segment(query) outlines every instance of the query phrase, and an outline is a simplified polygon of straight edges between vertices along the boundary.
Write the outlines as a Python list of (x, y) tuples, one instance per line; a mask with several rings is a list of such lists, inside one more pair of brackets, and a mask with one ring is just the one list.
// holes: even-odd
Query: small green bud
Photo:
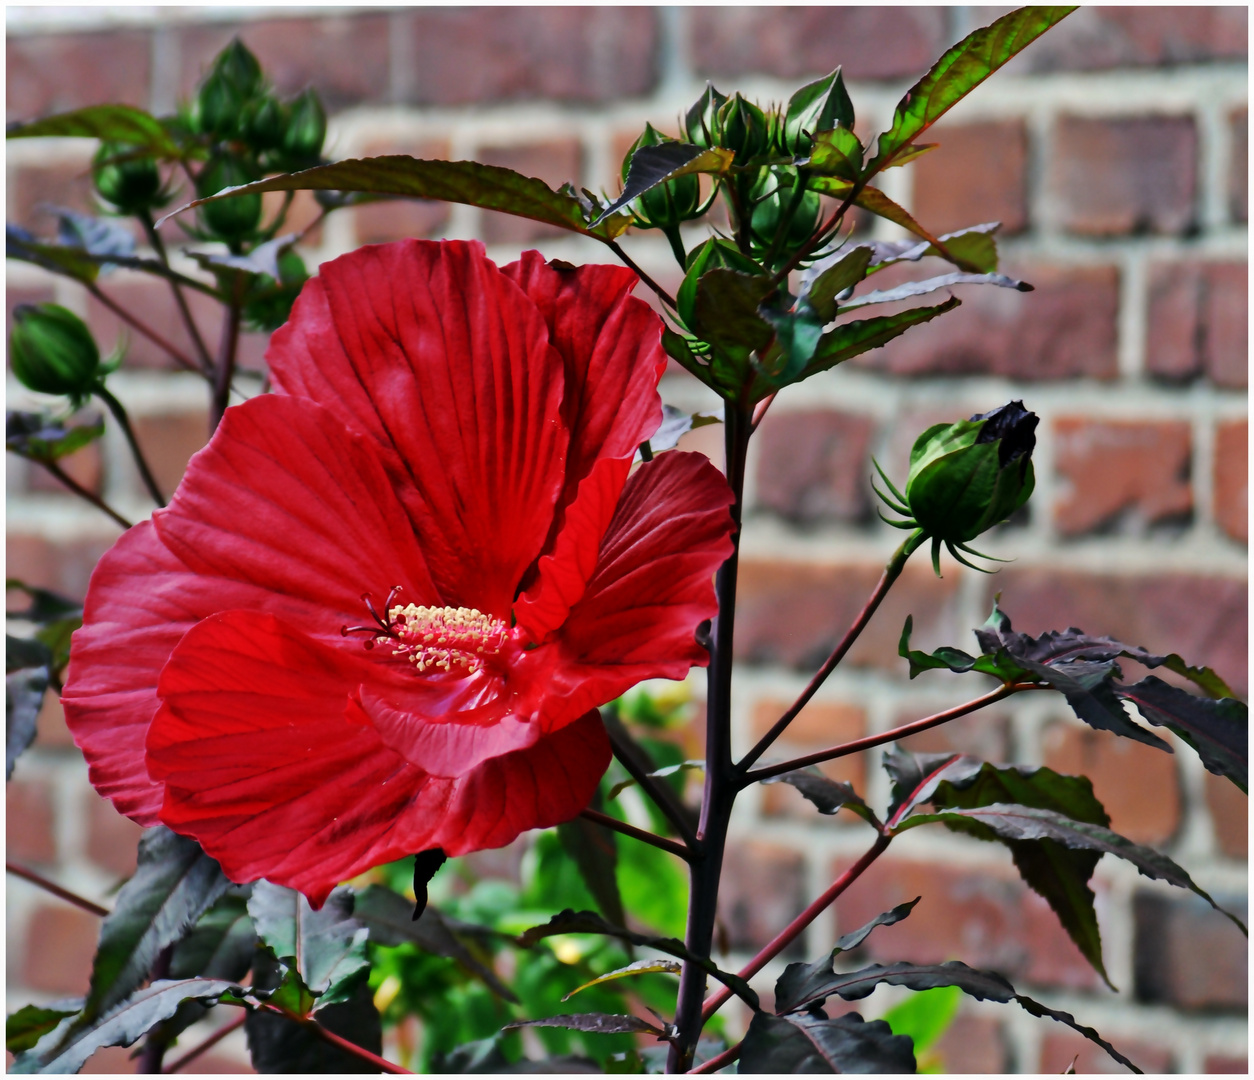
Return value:
[(712, 84), (707, 84), (706, 90), (693, 106), (687, 111), (684, 121), (684, 134), (689, 143), (707, 149), (722, 145), (719, 140), (721, 131), (718, 121), (719, 110), (727, 100), (726, 96), (717, 91)]
[(245, 137), (254, 149), (260, 151), (277, 149), (282, 147), (288, 123), (287, 111), (273, 95), (268, 94), (252, 102), (245, 112), (245, 117), (242, 125)]
[[(262, 212), (262, 196), (256, 193), (232, 197), (199, 207), (197, 212), (204, 227), (217, 236), (229, 241), (246, 237), (258, 227)], [(197, 192), (200, 197), (208, 197), (226, 188), (248, 183), (259, 178), (256, 172), (244, 161), (233, 155), (223, 154), (210, 161), (196, 180)]]
[(167, 199), (161, 189), (161, 178), (155, 158), (137, 155), (138, 148), (130, 144), (114, 142), (106, 142), (101, 144), (93, 160), (92, 177), (96, 189), (105, 200), (124, 213), (132, 214), (162, 206)]
[(69, 396), (75, 399), (85, 398), (97, 383), (100, 365), (99, 350), (90, 332), (82, 320), (64, 307), (49, 302), (36, 305), (18, 305), (13, 311), (13, 326), (10, 337), (10, 362), (15, 376), (23, 386), (40, 393)]
[(261, 64), (237, 36), (219, 53), (214, 62), (214, 73), (222, 75), (235, 90), (245, 99), (251, 98), (260, 90), (262, 79)]
[(735, 97), (726, 102), (719, 110), (718, 121), (721, 133), (719, 145), (734, 152), (737, 164), (744, 164), (766, 152), (769, 147), (769, 131), (767, 118), (763, 110), (737, 93)]
[(261, 66), (253, 55), (236, 37), (216, 58), (210, 73), (200, 88), (198, 95), (198, 124), (202, 132), (220, 137), (228, 137), (241, 132), (246, 104), (260, 91), (262, 78)]
[[(755, 204), (752, 211), (751, 222), (754, 233), (764, 243), (769, 245), (781, 226), (793, 199), (794, 186), (784, 186), (776, 175), (768, 174), (756, 188), (753, 197)], [(805, 191), (787, 224), (782, 242), (784, 250), (791, 250), (805, 241), (814, 230), (820, 212), (820, 198), (817, 192)], [(788, 170), (788, 177), (795, 184), (801, 181), (794, 170)]]
[[(645, 225), (664, 229), (676, 227), (683, 222), (693, 219), (700, 204), (700, 181), (694, 173), (669, 180), (644, 192), (637, 201), (638, 215), (643, 218)], [(622, 166), (622, 179), (626, 182), (632, 157), (639, 148), (676, 141), (657, 132), (649, 123), (628, 152)]]
[(798, 90), (790, 99), (785, 116), (777, 132), (776, 145), (781, 152), (797, 157), (806, 156), (810, 151), (813, 136), (821, 131), (829, 131), (839, 126), (851, 130), (854, 123), (854, 110), (843, 81), (840, 67), (829, 75)]
[(321, 151), (326, 133), (326, 113), (315, 90), (307, 89), (291, 103), (289, 120), (283, 142), (283, 150), (294, 159), (303, 162), (317, 159)]
[(1038, 417), (1024, 408), (1022, 401), (1013, 401), (1000, 408), (953, 424), (932, 426), (917, 439), (912, 450), (909, 478), (905, 488), (905, 501), (915, 521), (929, 536), (949, 544), (964, 544), (1009, 517), (1027, 501), (1035, 485), (1031, 460)]

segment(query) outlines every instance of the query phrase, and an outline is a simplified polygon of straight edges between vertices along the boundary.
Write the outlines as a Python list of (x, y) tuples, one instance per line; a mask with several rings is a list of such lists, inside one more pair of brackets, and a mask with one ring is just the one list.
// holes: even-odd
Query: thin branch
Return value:
[(839, 225), (845, 214), (855, 201), (870, 178), (869, 176), (859, 179), (837, 209), (810, 237), (793, 255), (783, 267), (771, 277), (771, 285), (777, 288), (800, 263), (806, 257), (821, 246), (828, 232)]
[(631, 776), (649, 796), (676, 829), (690, 850), (696, 850), (699, 843), (685, 813), (685, 809), (669, 786), (648, 775), (651, 770), (651, 762), (642, 761), (637, 748), (623, 737), (624, 733), (615, 729), (616, 725), (607, 722), (606, 729), (615, 756)]
[[(196, 325), (179, 282), (175, 278), (169, 277), (170, 285), (184, 325), (199, 356), (201, 369), (206, 375), (212, 371), (212, 359), (198, 327)], [(141, 220), (153, 249), (163, 265), (169, 268), (170, 264), (165, 246), (155, 226), (150, 212), (146, 209), (142, 212)]]
[(619, 258), (628, 267), (658, 296), (661, 301), (674, 311), (677, 311), (677, 304), (674, 298), (659, 285), (637, 264), (626, 253), (615, 240), (607, 240), (606, 244)]
[(393, 1074), (412, 1074), (410, 1071), (383, 1058), (330, 1031), (324, 1027), (314, 1018), (299, 1018), (276, 1006), (262, 1002), (261, 1008), (285, 1017), (312, 1030), (320, 1037), (331, 1044), (349, 1053), (375, 1065), (381, 1071)]
[[(882, 833), (873, 845), (860, 859), (837, 878), (833, 885), (813, 902), (755, 956), (738, 974), (745, 979), (751, 978), (785, 948), (816, 918), (825, 910), (871, 865), (887, 847), (891, 841), (891, 836)], [(709, 998), (703, 1006), (702, 1019), (703, 1025), (732, 996), (729, 990), (722, 988)]]
[(93, 283), (87, 283), (86, 288), (96, 299), (120, 318), (167, 353), (182, 367), (197, 374), (204, 376), (206, 372), (175, 346), (155, 331), (119, 305), (104, 293)]
[(772, 393), (757, 404), (754, 411), (751, 426), (751, 431), (756, 431), (770, 406), (773, 402), (778, 392)]
[(80, 484), (65, 472), (56, 461), (51, 459), (31, 458), (31, 460), (41, 465), (69, 489), (105, 513), (125, 529), (131, 528), (134, 524), (121, 515), (106, 503), (102, 498)]
[(134, 434), (129, 418), (121, 402), (101, 383), (95, 387), (93, 393), (103, 401), (122, 429), (142, 479), (149, 493), (159, 507), (165, 507), (166, 503)]
[(219, 356), (214, 375), (214, 385), (210, 421), (210, 433), (216, 430), (229, 403), (234, 375), (241, 316), (244, 275), (236, 273), (231, 297), (226, 310), (222, 335), (219, 345)]
[(855, 753), (901, 739), (971, 713), (1023, 690), (1039, 688), (1032, 684), (1006, 684), (985, 695), (961, 705), (893, 729), (750, 772), (743, 777), (746, 783), (759, 782), (798, 769)]
[(604, 827), (621, 833), (664, 850), (686, 861), (690, 861), (692, 857), (691, 853), (687, 848), (668, 839), (635, 827), (610, 816), (591, 809), (585, 809), (580, 816)]
[(844, 657), (858, 637), (901, 572), (907, 559), (927, 538), (919, 529), (900, 546), (886, 567), (874, 591), (844, 637), (795, 702), (736, 766), (743, 773), (765, 752), (805, 706)]
[(744, 1043), (738, 1043), (703, 1063), (689, 1070), (689, 1074), (703, 1074), (714, 1073), (736, 1061), (740, 1056)]
[(91, 913), (102, 917), (110, 914), (109, 910), (52, 882), (33, 871), (15, 864), (6, 860), (6, 871), (32, 883), (52, 894)]
[(245, 1013), (220, 1028), (191, 1050), (163, 1069), (163, 1073), (174, 1073), (179, 1071), (185, 1066), (203, 1054), (227, 1036), (244, 1025), (247, 1019), (247, 1013)]

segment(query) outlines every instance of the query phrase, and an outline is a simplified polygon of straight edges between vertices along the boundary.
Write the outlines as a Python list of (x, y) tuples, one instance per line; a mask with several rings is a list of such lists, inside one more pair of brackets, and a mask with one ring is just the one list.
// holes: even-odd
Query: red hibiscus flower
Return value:
[(476, 243), (409, 241), (362, 249), (328, 264), (306, 287), (267, 352), (275, 392), (228, 410), (210, 444), (194, 458), (170, 507), (125, 534), (94, 571), (63, 694), (66, 716), (96, 788), (130, 818), (195, 837), (235, 881), (269, 878), (321, 902), (336, 883), (380, 863), (439, 846), (452, 855), (505, 844), (525, 830), (566, 821), (587, 805), (611, 754), (596, 708), (647, 677), (678, 678), (707, 658), (693, 631), (716, 611), (711, 575), (730, 552), (730, 492), (720, 473), (699, 455), (667, 452), (628, 475), (634, 451), (661, 421), (657, 384), (665, 363), (658, 318), (631, 293), (635, 275), (606, 265), (559, 271), (534, 252), (499, 270)]

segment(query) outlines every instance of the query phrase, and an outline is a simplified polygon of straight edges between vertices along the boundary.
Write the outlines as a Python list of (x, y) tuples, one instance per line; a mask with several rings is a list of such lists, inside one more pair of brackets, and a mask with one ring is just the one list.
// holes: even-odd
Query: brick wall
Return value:
[[(1005, 266), (1038, 286), (1032, 294), (966, 289), (960, 311), (779, 397), (751, 451), (737, 644), (735, 739), (743, 749), (798, 692), (864, 599), (898, 535), (875, 520), (868, 479), (872, 454), (898, 478), (914, 435), (930, 423), (982, 411), (1020, 395), (1040, 416), (1036, 493), (1026, 513), (983, 543), (1014, 562), (991, 578), (945, 563), (943, 579), (912, 566), (845, 665), (792, 727), (785, 745), (800, 751), (896, 725), (965, 699), (972, 684), (936, 673), (908, 682), (894, 648), (905, 614), (914, 613), (918, 646), (966, 645), (997, 591), (1018, 628), (1032, 632), (1074, 624), (1209, 664), (1246, 690), (1247, 31), (1244, 7), (1081, 9), (937, 125), (938, 151), (884, 178), (887, 190), (937, 231), (1000, 218)], [(193, 8), (86, 23), (51, 10), (8, 19), (8, 120), (110, 99), (169, 110), (229, 36), (239, 31), (284, 93), (315, 83), (333, 111), (329, 147), (334, 156), (395, 152), (487, 160), (545, 178), (613, 189), (622, 152), (647, 119), (668, 132), (705, 81), (780, 101), (802, 80), (843, 62), (864, 132), (885, 127), (902, 90), (949, 44), (1003, 8), (828, 8), (474, 8), (302, 13), (231, 22)], [(1206, 907), (1106, 860), (1095, 874), (1107, 966), (1120, 994), (1102, 989), (1038, 897), (1023, 888), (1002, 850), (927, 831), (909, 834), (806, 937), (809, 957), (864, 918), (921, 893), (925, 898), (909, 921), (870, 941), (874, 959), (960, 959), (999, 967), (1025, 989), (1090, 1021), (1149, 1071), (1245, 1071), (1247, 986), (1244, 941)], [(955, 749), (1090, 774), (1118, 829), (1163, 848), (1220, 899), (1245, 905), (1247, 800), (1185, 751), (1172, 757), (1081, 727), (1044, 694), (913, 738), (913, 750)], [(132, 865), (136, 829), (93, 794), (53, 701), (8, 790), (9, 853), (98, 898)], [(794, 793), (774, 786), (747, 793), (735, 825), (746, 844), (730, 862), (722, 912), (736, 955), (750, 955), (867, 844), (859, 827), (812, 814)], [(78, 595), (116, 529), (11, 458), (8, 475), (8, 574)], [(599, 246), (485, 211), (413, 202), (370, 206), (328, 219), (307, 254), (311, 262), (398, 236), (479, 236), (499, 262), (529, 245), (573, 261), (603, 258)], [(93, 920), (9, 879), (9, 1000), (81, 993), (94, 940)], [(1109, 1064), (1064, 1030), (1001, 1007), (968, 1003), (941, 1048), (949, 1071), (1061, 1071), (1076, 1054), (1080, 1072)], [(169, 486), (205, 438), (205, 390), (136, 340), (126, 368), (111, 383), (138, 419), (139, 436)], [(86, 207), (87, 145), (69, 140), (9, 145), (8, 217), (40, 230), (40, 203)], [(76, 476), (130, 515), (147, 511), (124, 448), (113, 433), (74, 462)], [(53, 298), (81, 312), (109, 342), (118, 326), (76, 288), (10, 263), (8, 302)], [(184, 339), (163, 289), (116, 274), (110, 283), (176, 343)], [(881, 803), (887, 790), (876, 752), (831, 769)], [(627, 240), (641, 265), (672, 287), (677, 278), (664, 241), (647, 233)], [(663, 396), (681, 407), (709, 404), (692, 381), (668, 375)], [(690, 437), (717, 459), (717, 428)], [(895, 1000), (883, 989), (865, 1005), (872, 1016)], [(260, 366), (264, 341), (247, 342), (248, 363)], [(121, 1069), (124, 1052), (92, 1062)]]

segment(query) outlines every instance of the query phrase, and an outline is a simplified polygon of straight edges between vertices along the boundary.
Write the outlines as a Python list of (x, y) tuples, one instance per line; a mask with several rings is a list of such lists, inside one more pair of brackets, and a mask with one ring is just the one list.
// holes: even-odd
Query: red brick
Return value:
[[(94, 442), (70, 455), (59, 460), (57, 464), (77, 483), (92, 492), (100, 494), (103, 468), (99, 442)], [(76, 498), (63, 483), (44, 468), (34, 466), (30, 469), (28, 486), (31, 491), (58, 493), (64, 493), (69, 498)]]
[[(447, 224), (450, 216), (449, 204), (440, 201), (406, 199), (369, 203), (352, 210), (358, 244), (384, 243), (409, 237), (428, 237), (440, 234)], [(393, 154), (405, 154), (421, 159), (448, 159), (451, 150), (446, 140), (429, 140), (414, 143), (392, 142), (370, 144), (364, 148), (362, 156), (379, 156)]]
[[(1098, 70), (1122, 67), (1162, 66), (1216, 60), (1243, 58), (1247, 55), (1247, 13), (1244, 7), (1194, 6), (1081, 7), (1027, 49), (1014, 63), (1021, 72), (1043, 72), (1063, 70)], [(974, 25), (983, 25), (1006, 12), (1006, 8), (971, 8)]]
[(922, 75), (948, 43), (942, 8), (894, 8), (870, 6), (833, 7), (697, 7), (689, 10), (692, 59), (695, 70), (703, 77), (731, 79), (754, 73), (792, 79), (807, 75), (821, 76), (842, 64), (846, 79), (892, 79)]
[(1232, 218), (1238, 222), (1246, 222), (1248, 218), (1248, 109), (1242, 108), (1233, 112), (1230, 117), (1231, 153), (1229, 179), (1229, 205)]
[(140, 29), (109, 32), (60, 34), (10, 35), (7, 40), (7, 97), (6, 114), (8, 121), (27, 120), (80, 107), (109, 102), (147, 107), (149, 93), (151, 34)]
[[(766, 753), (765, 759), (785, 760), (859, 738), (866, 734), (866, 715), (863, 709), (847, 704), (810, 702)], [(792, 816), (814, 821), (815, 807), (788, 784), (766, 784), (762, 789), (762, 813), (766, 816)], [(822, 772), (834, 780), (850, 783), (860, 794), (866, 795), (866, 780), (864, 754), (852, 754), (818, 766)], [(765, 735), (792, 702), (765, 700), (756, 703), (753, 713), (752, 733), (755, 741)]]
[[(102, 291), (115, 304), (135, 318), (192, 362), (196, 359), (192, 342), (167, 282), (152, 277), (119, 274), (102, 282)], [(124, 367), (179, 371), (179, 365), (164, 348), (126, 322), (94, 297), (88, 297), (87, 321), (104, 355), (111, 352), (122, 336), (126, 341)], [(185, 290), (188, 306), (210, 353), (216, 356), (216, 346), (223, 308), (213, 299), (193, 290)]]
[[(1172, 1005), (1187, 1010), (1239, 1010), (1244, 1012), (1248, 1003), (1248, 946), (1246, 937), (1223, 915), (1213, 910), (1204, 900), (1193, 896), (1177, 899), (1146, 891), (1134, 896), (1135, 940), (1134, 949), (1136, 998), (1144, 1003)], [(1215, 901), (1244, 920), (1246, 902), (1218, 894)]]
[[(858, 361), (861, 365), (902, 375), (992, 375), (1025, 381), (1055, 380), (1082, 377), (1109, 379), (1117, 376), (1118, 271), (1113, 267), (1038, 264), (1006, 268), (1005, 272), (1034, 284), (1036, 290), (1029, 294), (992, 286), (974, 286), (959, 290), (963, 306), (921, 327), (912, 328), (882, 349), (872, 351)], [(912, 275), (944, 273), (933, 266)], [(876, 314), (889, 314), (891, 306), (883, 304)], [(942, 302), (944, 293), (928, 298), (931, 303)], [(875, 288), (891, 285), (887, 278)]]
[(1069, 231), (1080, 235), (1105, 236), (1136, 233), (1181, 234), (1191, 230), (1195, 220), (1197, 133), (1190, 117), (1148, 116), (1100, 120), (1065, 115), (1058, 120), (1048, 161), (1049, 188), (1058, 205), (1061, 225)]
[[(728, 943), (731, 949), (756, 953), (805, 908), (807, 902), (805, 860), (801, 853), (778, 845), (749, 840), (736, 840), (728, 845), (719, 892), (719, 916), (728, 932)], [(796, 942), (781, 955), (794, 958), (805, 954), (801, 942)]]
[[(482, 147), (476, 158), (482, 163), (511, 169), (526, 176), (539, 178), (555, 190), (568, 181), (580, 187), (582, 172), (582, 151), (578, 138), (553, 138), (545, 142), (515, 145)], [(483, 237), (489, 243), (520, 243), (563, 234), (565, 230), (526, 219), (492, 211), (483, 211)]]
[(656, 11), (646, 8), (600, 7), (524, 8), (430, 8), (407, 10), (407, 43), (412, 53), (412, 66), (396, 73), (406, 104), (447, 105), (540, 99), (565, 102), (597, 103), (647, 95), (657, 84), (658, 21)]
[(1181, 816), (1181, 797), (1174, 756), (1141, 743), (1109, 733), (1067, 723), (1050, 725), (1043, 737), (1044, 764), (1055, 771), (1068, 775), (1089, 777), (1095, 794), (1110, 816), (1112, 829), (1137, 843), (1160, 845), (1171, 839), (1178, 829)]
[(1217, 523), (1233, 539), (1243, 542), (1248, 541), (1248, 425), (1246, 420), (1219, 423), (1216, 428), (1214, 475), (1214, 512)]
[(66, 750), (74, 747), (74, 741), (65, 722), (64, 713), (59, 698), (54, 694), (47, 694), (37, 720), (37, 729), (36, 740), (42, 750)]
[[(139, 1071), (140, 1062), (138, 1057), (133, 1057), (134, 1048), (116, 1047), (107, 1047), (96, 1051), (88, 1060), (80, 1072), (90, 1074), (132, 1074)], [(205, 1057), (196, 1059), (195, 1068), (209, 1072)], [(171, 1054), (171, 1058), (177, 1055)]]
[(26, 165), (16, 168), (7, 195), (8, 219), (43, 239), (53, 239), (57, 232), (57, 220), (49, 208), (66, 208), (88, 214), (96, 212), (91, 204), (88, 161), (85, 157), (81, 163), (62, 162), (45, 165)]
[(1065, 416), (1055, 421), (1055, 469), (1063, 481), (1061, 494), (1054, 506), (1054, 524), (1062, 535), (1075, 535), (1104, 529), (1122, 521), (1139, 531), (1150, 525), (1189, 518), (1194, 507), (1190, 476), (1192, 450), (1190, 425), (1183, 421), (1144, 422), (1102, 421)]
[(218, 23), (183, 27), (179, 32), (181, 82), (179, 94), (190, 98), (217, 54), (237, 35), (257, 57), (279, 95), (287, 97), (313, 85), (330, 111), (362, 103), (382, 103), (387, 97), (389, 85), (389, 17), (372, 13), (336, 16), (280, 18), (242, 23)]
[(1204, 1072), (1208, 1074), (1231, 1073), (1249, 1075), (1248, 1057), (1237, 1057), (1221, 1055), (1208, 1055), (1204, 1062)]
[[(1038, 1072), (1049, 1074), (1059, 1074), (1069, 1070), (1079, 1074), (1104, 1073), (1127, 1074), (1126, 1068), (1093, 1043), (1082, 1036), (1069, 1032), (1050, 1032), (1042, 1039)], [(1169, 1048), (1122, 1037), (1105, 1030), (1103, 1033), (1117, 1049), (1148, 1074), (1172, 1072), (1172, 1055)], [(1074, 1070), (1068, 1069), (1074, 1060)]]
[(139, 825), (119, 813), (108, 800), (92, 795), (87, 824), (86, 854), (94, 863), (119, 877), (127, 877), (135, 871), (138, 840), (143, 831)]
[(46, 906), (39, 907), (30, 918), (23, 940), (25, 946), (21, 960), (21, 983), (29, 989), (52, 994), (82, 994), (86, 992), (99, 934), (100, 920), (96, 915), (60, 902), (51, 902)]
[(1016, 235), (1028, 228), (1027, 179), (1027, 134), (1024, 122), (1015, 120), (936, 127), (929, 132), (926, 141), (941, 145), (908, 167), (913, 178), (911, 209), (916, 219), (935, 235), (990, 221), (1001, 221), (1000, 236)]
[[(1009, 715), (993, 710), (982, 710), (899, 740), (899, 746), (913, 753), (961, 753), (970, 754), (982, 760), (998, 763), (1011, 760)], [(911, 712), (900, 712), (894, 719), (894, 726), (901, 726), (940, 711), (947, 706), (937, 704), (930, 708), (918, 708)]]
[(48, 781), (13, 779), (8, 782), (6, 790), (6, 823), (7, 853), (20, 863), (51, 863), (56, 861), (55, 814), (52, 785)]
[(869, 417), (829, 410), (770, 412), (764, 419), (758, 434), (757, 499), (760, 506), (794, 522), (807, 524), (825, 520), (862, 521), (868, 516), (870, 505), (868, 480), (870, 443), (874, 425)]
[(1248, 268), (1246, 263), (1157, 263), (1150, 272), (1146, 362), (1149, 372), (1167, 379), (1189, 379), (1203, 374), (1223, 387), (1244, 388), (1247, 384), (1248, 348)]
[[(779, 664), (808, 671), (822, 664), (864, 606), (883, 570), (878, 566), (824, 566), (743, 559), (740, 564), (735, 645), (737, 659), (754, 664)], [(949, 573), (939, 580), (923, 565), (909, 566), (851, 650), (845, 662), (857, 666), (884, 666), (898, 670), (897, 643), (907, 614), (914, 615), (917, 647), (934, 647), (952, 642), (959, 632), (954, 612), (959, 574)]]
[[(880, 858), (835, 904), (838, 932), (848, 932), (895, 906), (921, 896), (921, 901), (906, 921), (871, 935), (863, 949), (867, 959), (881, 962), (908, 961), (927, 964), (957, 959), (973, 967), (995, 969), (1015, 982), (1083, 989), (1095, 988), (1100, 980), (1067, 935), (1046, 902), (1026, 887), (1011, 868), (1008, 854), (1005, 868), (932, 864), (900, 858)], [(853, 860), (845, 860), (836, 867), (837, 874)]]
[(159, 488), (168, 499), (180, 482), (190, 457), (205, 445), (209, 439), (207, 407), (206, 411), (138, 417), (131, 419), (136, 438), (144, 453)]
[(1009, 1071), (1010, 1056), (1004, 1033), (999, 1022), (986, 1017), (958, 1015), (934, 1045), (919, 1055), (923, 1062), (935, 1058), (944, 1072), (954, 1074), (1001, 1074)]
[(34, 586), (48, 588), (74, 598), (83, 598), (92, 571), (101, 556), (115, 541), (116, 535), (96, 535), (78, 540), (54, 542), (38, 535), (11, 531), (6, 536), (7, 574)]
[[(992, 593), (1002, 592), (1001, 607), (1011, 617), (1015, 629), (1033, 635), (1074, 626), (1161, 653), (1179, 652), (1190, 664), (1211, 666), (1241, 694), (1247, 685), (1247, 597), (1245, 580), (1177, 573), (1148, 575), (1092, 574), (1075, 571), (1006, 568), (987, 586), (986, 605), (991, 611)], [(1135, 680), (1144, 670), (1130, 661), (1120, 662), (1126, 676)]]
[(1245, 860), (1248, 856), (1248, 796), (1235, 786), (1229, 779), (1207, 772), (1205, 779), (1206, 802), (1209, 809), (1216, 841), (1223, 854), (1231, 858)]

